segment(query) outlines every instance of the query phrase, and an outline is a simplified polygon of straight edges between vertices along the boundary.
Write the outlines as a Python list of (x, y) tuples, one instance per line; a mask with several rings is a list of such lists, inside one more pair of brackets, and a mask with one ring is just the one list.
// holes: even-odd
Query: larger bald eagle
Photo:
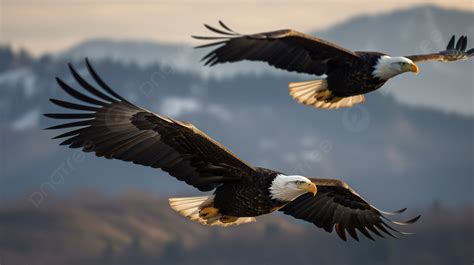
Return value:
[(206, 225), (226, 226), (254, 222), (256, 217), (278, 211), (312, 223), (330, 232), (335, 228), (338, 235), (346, 241), (346, 230), (354, 239), (359, 240), (356, 230), (372, 240), (374, 234), (381, 237), (385, 234), (392, 236), (399, 232), (386, 223), (390, 222), (399, 225), (411, 224), (418, 220), (419, 216), (405, 222), (395, 222), (384, 216), (401, 213), (405, 209), (395, 212), (386, 212), (380, 211), (366, 201), (344, 182), (336, 179), (320, 179), (280, 173), (269, 169), (254, 167), (243, 161), (223, 146), (191, 124), (159, 115), (132, 104), (112, 90), (97, 74), (86, 59), (86, 65), (92, 77), (101, 89), (96, 88), (80, 76), (73, 66), (68, 65), (75, 80), (90, 94), (80, 92), (57, 78), (58, 85), (67, 93), (83, 103), (79, 104), (55, 99), (50, 102), (64, 108), (74, 110), (74, 113), (63, 113), (45, 114), (48, 118), (75, 120), (46, 129), (71, 129), (53, 139), (66, 138), (61, 144), (110, 159), (117, 159), (155, 168), (159, 168), (203, 192), (214, 191), (211, 195), (182, 198), (170, 198), (169, 203), (173, 209), (190, 219)]
[(468, 59), (474, 55), (474, 48), (466, 52), (467, 37), (461, 36), (455, 46), (455, 35), (451, 39), (445, 50), (437, 53), (399, 57), (392, 57), (386, 54), (378, 52), (351, 51), (330, 42), (289, 29), (246, 35), (236, 33), (219, 20), (222, 30), (206, 25), (205, 27), (221, 36), (210, 37), (192, 36), (197, 39), (218, 41), (196, 47), (199, 48), (218, 46), (204, 57), (205, 65), (212, 66), (219, 63), (234, 62), (245, 60), (266, 62), (277, 68), (293, 72), (324, 76), (320, 79), (311, 81), (289, 83), (290, 95), (300, 103), (323, 109), (335, 109), (343, 107), (350, 107), (365, 101), (363, 94), (373, 91), (384, 85), (387, 80), (404, 72), (413, 72), (418, 73), (418, 66), (414, 63), (425, 61), (435, 61), (448, 62)]

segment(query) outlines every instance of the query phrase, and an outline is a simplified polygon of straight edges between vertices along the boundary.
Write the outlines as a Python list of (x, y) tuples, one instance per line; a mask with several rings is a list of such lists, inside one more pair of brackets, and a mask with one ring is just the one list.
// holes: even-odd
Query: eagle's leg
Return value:
[(334, 103), (335, 103), (341, 100), (343, 98), (341, 97), (336, 97), (332, 95), (330, 97), (325, 99), (325, 102)]
[(223, 223), (232, 223), (238, 220), (239, 218), (240, 217), (230, 216), (224, 216), (226, 215), (222, 216), (219, 220)]
[(316, 100), (319, 101), (327, 100), (328, 98), (332, 97), (332, 93), (331, 91), (326, 89), (327, 90), (324, 90), (315, 94)]
[(205, 207), (199, 211), (199, 216), (204, 219), (207, 219), (212, 218), (218, 215), (219, 213), (219, 209), (212, 207)]

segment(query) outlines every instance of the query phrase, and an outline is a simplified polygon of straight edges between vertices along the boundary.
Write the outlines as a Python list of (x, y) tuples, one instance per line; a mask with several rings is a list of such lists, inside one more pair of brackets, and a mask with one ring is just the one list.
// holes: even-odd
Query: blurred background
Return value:
[[(473, 196), (474, 109), (473, 84), (474, 60), (452, 63), (420, 63), (420, 76), (405, 74), (391, 80), (381, 89), (368, 95), (366, 103), (353, 108), (334, 111), (316, 110), (296, 103), (288, 96), (287, 83), (311, 78), (279, 71), (259, 63), (242, 63), (204, 68), (198, 60), (208, 51), (191, 48), (200, 43), (189, 36), (208, 34), (201, 23), (217, 24), (219, 18), (239, 33), (250, 33), (289, 28), (315, 35), (354, 50), (372, 50), (398, 55), (436, 52), (444, 49), (452, 34), (469, 36), (468, 49), (474, 46), (474, 7), (472, 1), (353, 1), (268, 1), (261, 3), (250, 1), (111, 1), (2, 0), (0, 6), (0, 265), (25, 264), (470, 264), (474, 261)], [(193, 123), (251, 164), (299, 175), (342, 179), (380, 209), (393, 210), (408, 207), (406, 216), (423, 215), (415, 225), (403, 228), (415, 235), (377, 241), (345, 242), (309, 224), (278, 213), (257, 219), (257, 223), (226, 229), (205, 227), (181, 217), (167, 206), (167, 197), (198, 195), (198, 191), (160, 171), (118, 161), (112, 161), (58, 146), (59, 141), (51, 140), (56, 134), (41, 129), (55, 124), (41, 115), (58, 109), (49, 104), (48, 98), (69, 99), (53, 80), (57, 75), (76, 87), (66, 65), (70, 61), (90, 80), (84, 65), (84, 57), (89, 58), (105, 81), (132, 102), (162, 114)]]

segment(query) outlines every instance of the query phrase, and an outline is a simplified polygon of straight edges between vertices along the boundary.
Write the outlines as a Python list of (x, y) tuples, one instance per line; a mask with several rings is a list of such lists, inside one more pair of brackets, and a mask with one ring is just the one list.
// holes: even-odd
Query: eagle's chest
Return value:
[(248, 184), (237, 184), (226, 184), (220, 187), (216, 191), (214, 201), (214, 207), (218, 208), (220, 212), (226, 215), (240, 217), (238, 216), (246, 217), (257, 216), (270, 213), (284, 205), (284, 203), (273, 200), (270, 198), (270, 194), (268, 190), (268, 184), (264, 183), (253, 183), (249, 185)]
[(370, 61), (362, 61), (356, 64), (342, 68), (337, 72), (328, 78), (328, 86), (333, 93), (333, 95), (343, 97), (358, 95), (367, 93), (375, 90), (382, 86), (386, 81), (373, 77), (373, 63)]

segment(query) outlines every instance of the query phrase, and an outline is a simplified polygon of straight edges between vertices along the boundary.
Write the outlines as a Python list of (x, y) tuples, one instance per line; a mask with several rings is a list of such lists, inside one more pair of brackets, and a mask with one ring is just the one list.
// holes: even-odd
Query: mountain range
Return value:
[[(379, 91), (367, 95), (367, 102), (352, 108), (332, 111), (318, 110), (298, 104), (288, 96), (287, 83), (312, 78), (274, 70), (263, 64), (247, 62), (210, 68), (202, 67), (198, 60), (207, 51), (191, 49), (190, 45), (123, 40), (98, 39), (85, 41), (63, 52), (34, 57), (25, 50), (15, 50), (8, 46), (0, 46), (0, 264), (299, 264), (472, 264), (473, 234), (474, 117), (473, 112), (473, 60), (451, 64), (432, 63), (421, 66), (421, 76), (403, 75), (392, 80)], [(271, 168), (285, 173), (344, 180), (367, 200), (381, 210), (408, 209), (400, 219), (421, 214), (419, 222), (401, 229), (415, 234), (371, 242), (367, 240), (344, 242), (309, 223), (276, 213), (258, 218), (256, 223), (226, 229), (199, 225), (181, 216), (167, 206), (167, 197), (195, 196), (201, 193), (161, 171), (115, 160), (109, 160), (60, 146), (60, 141), (50, 139), (60, 133), (42, 129), (58, 123), (41, 115), (61, 110), (49, 103), (48, 98), (72, 100), (55, 82), (56, 75), (74, 87), (78, 87), (68, 70), (67, 63), (72, 62), (83, 76), (94, 85), (83, 62), (87, 56), (102, 78), (119, 93), (134, 103), (161, 114), (192, 123), (252, 165)], [(394, 54), (424, 53), (443, 49), (451, 34), (474, 36), (472, 13), (424, 6), (390, 13), (355, 18), (314, 34), (357, 50), (379, 50)]]

